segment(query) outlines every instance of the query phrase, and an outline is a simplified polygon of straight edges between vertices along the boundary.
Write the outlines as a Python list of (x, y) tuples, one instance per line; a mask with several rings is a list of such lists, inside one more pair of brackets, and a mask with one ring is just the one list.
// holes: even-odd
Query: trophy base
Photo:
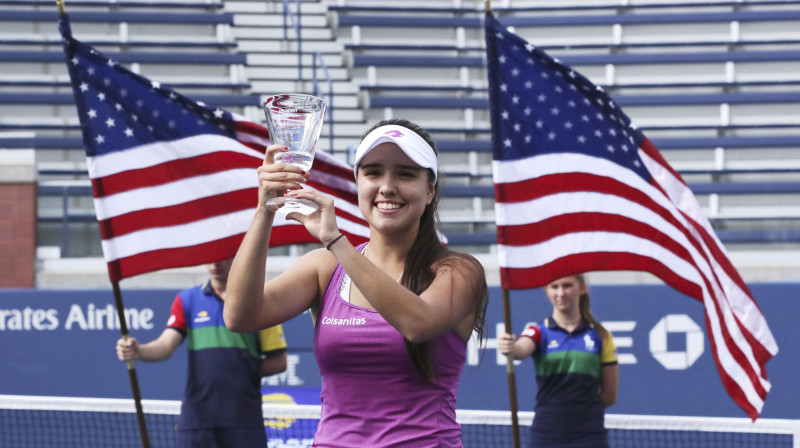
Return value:
[(317, 204), (310, 200), (282, 197), (278, 197), (270, 200), (266, 203), (267, 208), (271, 211), (282, 214), (287, 214), (297, 212), (306, 215), (313, 213), (318, 208)]

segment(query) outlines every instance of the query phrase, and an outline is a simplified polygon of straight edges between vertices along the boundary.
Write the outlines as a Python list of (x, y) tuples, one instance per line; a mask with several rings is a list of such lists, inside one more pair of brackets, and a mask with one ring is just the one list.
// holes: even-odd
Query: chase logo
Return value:
[(207, 311), (203, 310), (203, 311), (198, 312), (196, 317), (194, 320), (195, 323), (199, 323), (206, 322), (210, 320), (210, 318)]

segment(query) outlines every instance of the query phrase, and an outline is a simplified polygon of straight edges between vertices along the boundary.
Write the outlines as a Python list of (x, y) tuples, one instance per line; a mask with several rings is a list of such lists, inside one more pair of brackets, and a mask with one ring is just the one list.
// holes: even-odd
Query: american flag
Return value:
[(493, 150), (493, 163), (501, 286), (506, 289), (533, 289), (565, 275), (600, 270), (632, 270), (649, 272), (704, 305), (707, 331), (722, 383), (732, 398), (754, 420), (760, 415), (770, 385), (764, 365), (779, 350), (764, 317), (750, 291), (729, 260), (725, 250), (686, 183), (607, 94), (588, 79), (507, 30), (494, 16), (485, 18)]
[[(197, 102), (133, 72), (72, 37), (68, 17), (65, 13), (60, 20), (60, 29), (81, 126), (104, 255), (112, 282), (140, 274), (168, 268), (196, 265), (233, 257), (252, 219), (258, 195), (257, 167), (261, 165), (269, 138), (266, 128), (220, 108)], [(367, 241), (368, 227), (359, 212), (353, 170), (330, 155), (317, 151), (308, 186), (334, 196), (340, 230), (354, 243)], [(303, 226), (278, 216), (275, 222), (269, 246), (317, 242)]]

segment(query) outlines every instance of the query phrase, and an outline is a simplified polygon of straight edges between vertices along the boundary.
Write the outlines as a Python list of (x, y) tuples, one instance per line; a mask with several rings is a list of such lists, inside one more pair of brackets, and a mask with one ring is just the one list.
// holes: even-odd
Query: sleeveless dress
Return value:
[(391, 447), (438, 448), (462, 447), (460, 426), (455, 420), (456, 394), (459, 378), (465, 362), (467, 344), (456, 333), (449, 331), (428, 343), (435, 374), (430, 385), (423, 382), (406, 353), (403, 336), (376, 311), (353, 305), (341, 296), (340, 289), (346, 272), (337, 264), (325, 293), (315, 327), (314, 353), (322, 379), (322, 413), (313, 446), (321, 448), (336, 447)]

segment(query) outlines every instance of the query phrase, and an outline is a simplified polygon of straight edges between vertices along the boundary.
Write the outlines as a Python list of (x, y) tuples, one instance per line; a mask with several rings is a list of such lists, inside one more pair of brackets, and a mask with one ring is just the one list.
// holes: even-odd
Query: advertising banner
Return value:
[[(622, 414), (684, 415), (731, 417), (745, 416), (723, 389), (707, 340), (702, 304), (663, 285), (590, 285), (593, 313), (614, 335), (620, 362), (619, 400), (608, 412)], [(131, 398), (131, 389), (125, 364), (117, 360), (114, 347), (120, 334), (112, 293), (104, 290), (1, 290), (0, 301), (0, 394), (84, 397)], [(793, 375), (800, 370), (800, 349), (795, 342), (800, 334), (793, 321), (800, 284), (750, 284), (781, 350), (767, 366), (772, 387), (761, 417), (800, 419), (800, 409), (796, 404), (800, 388)], [(496, 350), (496, 336), (503, 331), (500, 288), (492, 288), (487, 320), (489, 336), (484, 350), (472, 340), (458, 393), (459, 409), (509, 409), (505, 359)], [(320, 376), (312, 353), (313, 325), (308, 312), (284, 324), (289, 351), (287, 372), (263, 380), (264, 401), (319, 404)], [(170, 305), (178, 290), (122, 290), (130, 334), (143, 343), (158, 337), (165, 328)], [(159, 363), (135, 363), (143, 399), (180, 400), (185, 385), (187, 352), (184, 343), (169, 360)], [(528, 322), (539, 322), (549, 315), (552, 308), (541, 289), (511, 292), (512, 329), (518, 334)], [(535, 375), (531, 358), (517, 362), (516, 373), (519, 410), (533, 410), (536, 390)]]

